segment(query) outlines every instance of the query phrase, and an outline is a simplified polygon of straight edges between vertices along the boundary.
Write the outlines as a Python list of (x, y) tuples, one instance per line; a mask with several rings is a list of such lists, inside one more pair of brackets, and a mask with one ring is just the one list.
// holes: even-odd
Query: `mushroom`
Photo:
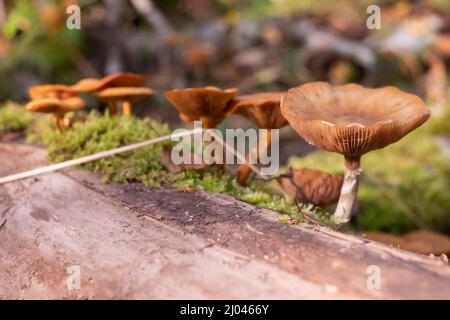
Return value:
[(105, 77), (101, 79), (91, 78), (82, 79), (75, 84), (69, 87), (70, 89), (79, 93), (98, 91), (111, 87), (137, 87), (145, 85), (148, 80), (144, 76), (133, 73), (127, 72), (118, 72)]
[[(101, 79), (91, 78), (82, 79), (70, 87), (72, 91), (77, 93), (96, 92), (102, 91), (107, 88), (114, 87), (138, 87), (143, 85), (147, 82), (147, 78), (143, 76), (137, 74), (126, 72), (119, 72), (110, 75)], [(107, 99), (108, 103), (108, 107), (111, 115), (116, 114), (117, 110), (117, 99)], [(131, 113), (131, 107), (127, 112)], [(148, 87), (144, 89), (148, 91)], [(127, 107), (129, 107), (129, 103)]]
[(68, 86), (60, 84), (46, 84), (44, 85), (34, 86), (29, 89), (29, 95), (32, 100), (35, 100), (43, 98), (57, 98), (59, 99), (64, 98), (68, 98), (77, 94)]
[(111, 87), (98, 92), (97, 97), (100, 101), (108, 103), (110, 110), (114, 111), (116, 106), (117, 102), (122, 102), (123, 115), (127, 116), (131, 115), (132, 107), (132, 103), (143, 99), (153, 95), (153, 90), (149, 88), (145, 87)]
[(224, 119), (227, 113), (230, 101), (236, 96), (237, 90), (235, 88), (224, 90), (214, 87), (208, 86), (210, 87), (197, 88), (177, 89), (166, 91), (164, 94), (165, 98), (180, 112), (180, 118), (185, 122), (190, 122), (198, 120), (202, 121), (203, 128), (213, 128)]
[[(280, 102), (284, 92), (267, 92), (265, 93), (260, 93), (238, 96), (231, 104), (229, 114), (241, 114), (256, 124), (261, 129), (267, 129), (267, 144), (265, 148), (269, 147), (271, 143), (271, 129), (278, 129), (288, 124), (286, 120), (281, 113), (280, 108)], [(237, 174), (237, 181), (242, 185), (245, 183), (250, 172), (249, 166), (243, 163), (239, 168)], [(258, 145), (257, 148), (262, 146)]]
[(318, 170), (306, 168), (302, 168), (300, 169), (291, 169), (288, 173), (281, 176), (280, 183), (287, 194), (295, 196), (297, 200), (303, 203), (313, 203), (315, 206), (324, 207), (338, 203), (341, 188), (343, 183), (343, 178), (338, 176), (323, 172)]
[(345, 159), (344, 181), (336, 210), (333, 217), (337, 224), (349, 221), (356, 198), (361, 170), (360, 165), (361, 156), (373, 150), (383, 148), (395, 142), (424, 123), (430, 116), (430, 111), (422, 99), (414, 95), (405, 93), (394, 87), (387, 87), (376, 89), (370, 89), (354, 84), (339, 86), (333, 86), (324, 82), (314, 82), (290, 89), (281, 102), (281, 111), (283, 115), (298, 134), (311, 144), (321, 149), (342, 154)]
[(76, 83), (74, 85), (70, 86), (70, 89), (78, 93), (84, 93), (91, 92), (96, 90), (100, 87), (101, 83), (101, 80), (94, 78), (86, 78), (80, 80)]
[(29, 90), (29, 94), (32, 99), (49, 98), (54, 97), (59, 98), (63, 98), (76, 95), (78, 94), (102, 90), (109, 87), (136, 87), (144, 85), (147, 81), (147, 78), (141, 75), (128, 72), (117, 72), (101, 79), (91, 78), (85, 78), (70, 86), (59, 84), (48, 84), (31, 87)]
[(58, 128), (61, 131), (66, 128), (63, 119), (65, 113), (83, 108), (85, 106), (85, 102), (81, 98), (77, 97), (70, 97), (65, 99), (51, 98), (44, 98), (30, 101), (26, 106), (26, 110), (31, 112), (52, 113), (53, 115), (53, 122)]
[(146, 84), (148, 80), (145, 76), (129, 72), (118, 72), (105, 77), (99, 81), (97, 87), (94, 91), (102, 90), (108, 87), (137, 87), (142, 86)]

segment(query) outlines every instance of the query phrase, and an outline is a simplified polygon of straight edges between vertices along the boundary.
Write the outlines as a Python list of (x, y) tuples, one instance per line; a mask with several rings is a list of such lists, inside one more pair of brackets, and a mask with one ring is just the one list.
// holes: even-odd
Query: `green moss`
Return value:
[(4, 132), (11, 131), (22, 131), (26, 129), (28, 125), (32, 122), (33, 118), (31, 114), (25, 111), (25, 109), (21, 106), (10, 102), (1, 107), (0, 108), (0, 134)]
[[(121, 183), (135, 181), (141, 182), (150, 187), (173, 186), (180, 189), (187, 188), (202, 189), (206, 191), (228, 194), (236, 198), (263, 208), (274, 210), (286, 215), (283, 220), (297, 222), (301, 221), (304, 213), (325, 222), (328, 216), (317, 209), (310, 206), (305, 206), (299, 209), (292, 198), (286, 197), (277, 182), (255, 180), (246, 187), (240, 186), (233, 177), (222, 168), (213, 166), (200, 170), (189, 169), (176, 173), (169, 173), (163, 166), (161, 159), (163, 144), (156, 144), (131, 152), (89, 163), (83, 166), (86, 169), (105, 173), (105, 182), (116, 182)], [(168, 127), (152, 120), (145, 120), (134, 118), (100, 116), (97, 112), (92, 112), (85, 121), (75, 124), (72, 129), (61, 133), (52, 126), (48, 118), (39, 121), (29, 133), (29, 142), (41, 142), (48, 147), (48, 159), (53, 162), (58, 162), (83, 156), (171, 133)]]
[[(440, 120), (431, 119), (428, 124), (405, 137), (398, 142), (384, 149), (373, 151), (363, 156), (362, 161), (363, 172), (358, 196), (360, 207), (360, 213), (359, 222), (364, 230), (377, 230), (398, 233), (406, 232), (417, 228), (422, 225), (435, 230), (446, 231), (450, 230), (450, 161), (443, 154), (439, 146), (435, 143), (431, 128), (435, 128), (435, 122)], [(289, 163), (294, 167), (310, 167), (337, 174), (343, 174), (343, 157), (337, 154), (320, 151), (303, 158), (292, 158)]]
[(450, 137), (450, 105), (446, 105), (445, 108), (444, 114), (442, 116), (438, 117), (432, 121), (428, 127), (429, 132), (436, 135), (441, 135), (445, 136)]
[[(39, 141), (48, 146), (48, 159), (53, 162), (58, 162), (107, 150), (131, 143), (154, 138), (169, 133), (169, 128), (154, 121), (146, 120), (138, 120), (134, 118), (99, 116), (96, 112), (92, 112), (84, 122), (75, 123), (72, 129), (61, 133), (50, 124), (48, 119), (41, 121), (29, 136), (29, 141), (35, 142)], [(139, 180), (148, 172), (162, 169), (160, 158), (162, 144), (157, 144), (142, 149), (93, 162), (83, 165), (88, 169), (105, 173), (105, 181), (120, 182)]]

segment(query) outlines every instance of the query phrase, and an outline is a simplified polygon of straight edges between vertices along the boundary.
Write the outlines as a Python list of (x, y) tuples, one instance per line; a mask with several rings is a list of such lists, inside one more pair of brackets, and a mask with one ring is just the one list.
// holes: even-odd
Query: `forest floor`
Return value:
[[(258, 208), (225, 195), (202, 191), (186, 192), (174, 189), (148, 188), (139, 183), (119, 184), (104, 184), (98, 174), (76, 169), (71, 169), (0, 186), (0, 257), (0, 298), (76, 298), (83, 299), (106, 298), (237, 298), (245, 299), (262, 298), (288, 299), (315, 298), (450, 298), (450, 267), (439, 259), (414, 254), (361, 238), (343, 234), (322, 225), (303, 223), (297, 225), (279, 224), (279, 213)], [(36, 167), (45, 163), (43, 149), (21, 144), (3, 145), (0, 149), (1, 176)], [(68, 286), (74, 265), (78, 269), (81, 283), (79, 289)], [(379, 269), (380, 286), (371, 286), (373, 265)]]

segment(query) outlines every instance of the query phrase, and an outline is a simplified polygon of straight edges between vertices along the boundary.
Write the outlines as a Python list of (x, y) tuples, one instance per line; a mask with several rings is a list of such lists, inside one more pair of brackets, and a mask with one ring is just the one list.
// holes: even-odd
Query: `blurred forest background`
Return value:
[[(403, 233), (411, 230), (428, 228), (450, 234), (450, 117), (448, 99), (448, 73), (450, 69), (450, 0), (393, 1), (383, 0), (89, 0), (0, 0), (0, 104), (9, 100), (23, 103), (28, 101), (28, 87), (45, 83), (72, 84), (82, 78), (92, 77), (97, 78), (119, 71), (131, 71), (148, 76), (150, 85), (157, 93), (151, 102), (142, 102), (137, 114), (147, 115), (172, 124), (178, 122), (178, 113), (163, 98), (162, 91), (167, 89), (213, 85), (223, 88), (237, 87), (240, 94), (269, 91), (284, 91), (307, 82), (322, 80), (337, 84), (356, 82), (371, 87), (393, 85), (422, 97), (432, 108), (433, 117), (424, 127), (395, 145), (365, 157), (363, 165), (365, 169), (360, 191), (360, 211), (364, 213), (356, 224), (359, 229)], [(280, 149), (282, 163), (300, 167), (314, 167), (342, 175), (342, 160), (327, 153), (315, 152), (290, 129), (282, 130)], [(66, 26), (66, 7), (74, 4), (81, 7), (81, 30), (69, 30)], [(368, 7), (375, 4), (381, 8), (381, 29), (370, 30), (367, 26)], [(252, 125), (241, 117), (228, 117), (222, 127)], [(88, 107), (95, 109), (97, 102), (88, 96)], [(7, 122), (15, 117), (4, 112)]]
[[(121, 70), (131, 71), (148, 75), (150, 86), (157, 89), (211, 85), (222, 87), (238, 87), (241, 93), (263, 91), (282, 91), (309, 81), (324, 80), (336, 83), (358, 82), (368, 86), (395, 85), (418, 94), (437, 103), (444, 103), (447, 95), (447, 80), (446, 71), (450, 61), (450, 2), (446, 0), (399, 1), (365, 0), (174, 0), (168, 1), (122, 0), (0, 0), (0, 101), (11, 100), (22, 102), (26, 100), (28, 87), (44, 83), (60, 83), (71, 84), (84, 77), (97, 77)], [(75, 3), (81, 7), (81, 30), (69, 30), (66, 26), (66, 7)], [(369, 30), (365, 23), (370, 14), (365, 11), (371, 3), (381, 6), (381, 30)]]

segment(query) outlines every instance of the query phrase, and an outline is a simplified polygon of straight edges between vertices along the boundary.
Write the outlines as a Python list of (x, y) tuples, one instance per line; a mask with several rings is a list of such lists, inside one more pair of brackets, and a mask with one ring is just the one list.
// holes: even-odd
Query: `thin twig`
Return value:
[[(234, 154), (237, 158), (245, 163), (246, 161), (246, 157), (239, 152), (233, 148), (232, 148), (223, 140), (221, 136), (216, 135), (212, 130), (211, 132), (211, 136), (215, 138), (223, 147)], [(260, 178), (264, 180), (268, 180), (267, 176), (262, 175), (258, 167), (255, 166), (251, 164), (248, 164), (248, 167), (257, 174)]]
[(90, 162), (98, 160), (126, 152), (142, 148), (147, 146), (166, 141), (176, 138), (194, 134), (202, 129), (196, 128), (176, 134), (171, 134), (164, 136), (128, 145), (82, 157), (66, 161), (48, 166), (34, 169), (20, 173), (0, 178), (0, 185), (10, 182), (23, 179), (42, 174), (60, 170), (66, 168)]

